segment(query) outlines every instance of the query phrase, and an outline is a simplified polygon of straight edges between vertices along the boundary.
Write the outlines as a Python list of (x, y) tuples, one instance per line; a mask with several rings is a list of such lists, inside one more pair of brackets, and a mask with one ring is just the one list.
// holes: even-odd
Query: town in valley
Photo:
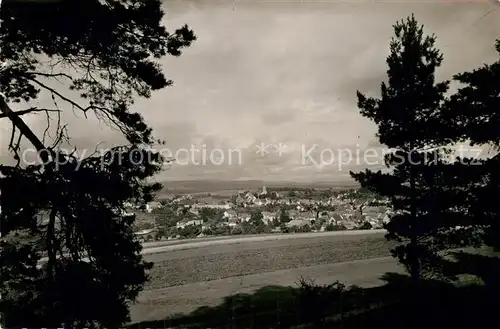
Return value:
[(390, 219), (392, 212), (387, 200), (361, 188), (356, 188), (342, 191), (331, 188), (268, 188), (264, 185), (259, 190), (234, 191), (227, 193), (214, 193), (167, 194), (155, 201), (141, 205), (126, 204), (126, 213), (136, 218), (135, 233), (141, 241), (147, 241), (229, 235), (313, 232), (353, 230), (381, 229)]

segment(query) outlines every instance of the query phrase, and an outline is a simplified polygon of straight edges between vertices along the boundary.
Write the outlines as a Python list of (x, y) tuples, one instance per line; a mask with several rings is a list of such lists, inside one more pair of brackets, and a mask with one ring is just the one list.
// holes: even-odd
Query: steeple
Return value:
[(262, 190), (259, 194), (260, 196), (267, 195), (267, 189), (265, 185), (263, 185)]

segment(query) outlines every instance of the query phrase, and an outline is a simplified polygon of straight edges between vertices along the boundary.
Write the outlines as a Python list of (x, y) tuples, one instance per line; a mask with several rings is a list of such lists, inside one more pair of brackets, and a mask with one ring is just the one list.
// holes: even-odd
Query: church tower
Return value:
[(267, 189), (265, 185), (263, 185), (262, 190), (263, 191), (259, 194), (263, 195), (266, 195), (267, 193)]

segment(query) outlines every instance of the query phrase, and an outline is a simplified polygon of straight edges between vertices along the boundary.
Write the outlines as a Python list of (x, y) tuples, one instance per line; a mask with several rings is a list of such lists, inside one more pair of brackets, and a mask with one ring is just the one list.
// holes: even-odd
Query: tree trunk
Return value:
[(420, 262), (418, 252), (418, 243), (417, 230), (418, 223), (416, 205), (416, 196), (415, 198), (416, 190), (414, 172), (412, 163), (410, 165), (410, 182), (411, 204), (411, 222), (410, 236), (411, 234), (410, 243), (410, 254), (409, 252), (410, 260), (410, 274), (413, 282), (417, 282), (420, 280), (421, 276)]
[(51, 278), (54, 278), (55, 274), (55, 268), (57, 259), (56, 255), (55, 240), (55, 226), (57, 210), (53, 207), (50, 213), (49, 221), (47, 229), (47, 239), (48, 263), (48, 271)]

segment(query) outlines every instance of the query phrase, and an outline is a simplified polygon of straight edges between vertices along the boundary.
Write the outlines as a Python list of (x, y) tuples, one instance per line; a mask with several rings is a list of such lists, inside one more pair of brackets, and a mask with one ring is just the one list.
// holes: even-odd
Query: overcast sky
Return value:
[[(257, 1), (206, 1), (169, 1), (165, 6), (166, 13), (165, 24), (171, 31), (185, 23), (194, 29), (199, 39), (178, 58), (168, 58), (163, 61), (165, 72), (175, 82), (173, 86), (154, 95), (150, 100), (137, 102), (136, 107), (153, 127), (157, 137), (167, 141), (165, 146), (173, 155), (178, 149), (206, 146), (208, 158), (205, 165), (199, 164), (199, 158), (187, 159), (184, 151), (177, 154), (180, 162), (162, 174), (163, 179), (255, 179), (288, 181), (335, 180), (347, 178), (349, 170), (358, 170), (371, 165), (355, 154), (377, 146), (375, 136), (376, 126), (360, 116), (356, 104), (356, 90), (375, 95), (386, 74), (385, 62), (393, 23), (413, 13), (429, 34), (434, 32), (446, 59), (438, 77), (447, 80), (454, 73), (473, 68), (495, 60), (494, 39), (500, 36), (500, 7), (488, 2), (418, 1)], [(91, 147), (102, 141), (117, 142), (115, 133), (91, 120), (71, 116), (67, 116), (73, 136), (73, 143), (79, 147)], [(318, 152), (324, 149), (331, 150), (337, 159), (330, 164), (331, 151), (324, 151), (323, 166)], [(351, 160), (345, 150), (341, 161), (351, 163), (339, 165), (338, 158), (343, 149), (353, 152)], [(316, 144), (316, 149), (307, 163), (303, 163), (304, 156)], [(43, 118), (28, 118), (30, 124), (42, 124)], [(261, 144), (268, 147), (262, 155), (256, 153)], [(224, 160), (216, 156), (210, 160), (210, 152), (222, 153)], [(276, 148), (280, 142), (283, 146), (281, 156)]]

